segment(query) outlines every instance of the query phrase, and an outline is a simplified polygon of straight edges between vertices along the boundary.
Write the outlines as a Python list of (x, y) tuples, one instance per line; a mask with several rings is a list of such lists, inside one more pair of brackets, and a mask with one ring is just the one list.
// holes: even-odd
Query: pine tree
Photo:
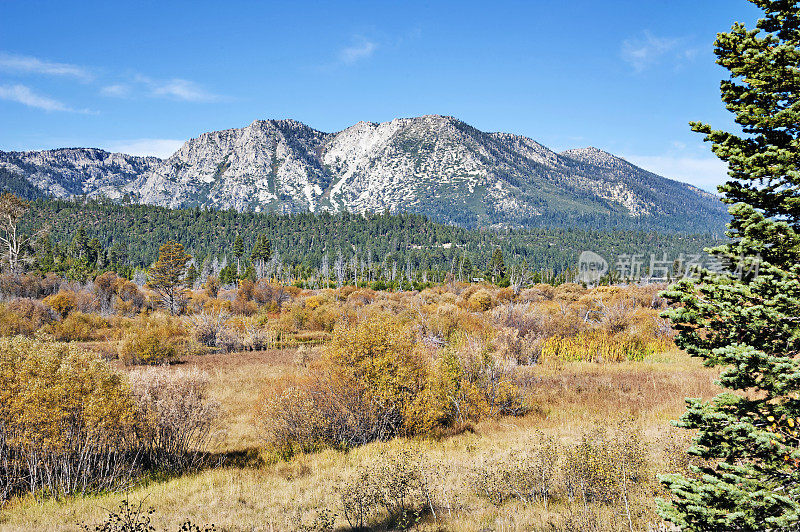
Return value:
[(259, 234), (256, 239), (255, 243), (251, 252), (251, 259), (257, 267), (257, 274), (260, 278), (264, 273), (264, 267), (267, 261), (269, 261), (272, 255), (271, 244), (269, 240), (265, 234)]
[(86, 256), (88, 265), (92, 267), (96, 265), (99, 267), (102, 267), (102, 260), (103, 250), (102, 245), (97, 238), (93, 238), (86, 244)]
[(240, 262), (242, 257), (244, 253), (244, 242), (241, 235), (237, 234), (234, 241), (233, 248), (233, 253), (237, 260), (237, 269), (236, 273), (237, 277), (241, 271)]
[(178, 311), (181, 297), (185, 290), (184, 284), (186, 268), (191, 256), (185, 253), (183, 245), (172, 241), (168, 241), (160, 247), (158, 260), (150, 269), (148, 273), (148, 286), (157, 293), (165, 307), (173, 314)]
[(199, 276), (199, 274), (194, 264), (192, 262), (189, 266), (186, 272), (185, 279), (186, 286), (190, 288), (193, 287)]
[(705, 134), (715, 154), (728, 163), (731, 180), (719, 187), (733, 217), (728, 230), (732, 241), (713, 250), (714, 255), (731, 266), (728, 273), (714, 274), (704, 270), (696, 280), (683, 279), (667, 291), (667, 297), (678, 306), (667, 313), (678, 329), (677, 344), (709, 365), (724, 367), (718, 382), (727, 390), (709, 402), (690, 398), (678, 426), (698, 430), (689, 452), (706, 460), (709, 465), (696, 469), (692, 478), (669, 474), (660, 478), (673, 495), (672, 502), (660, 502), (660, 515), (685, 530), (779, 530), (800, 523), (800, 444), (797, 427), (800, 410), (800, 184), (800, 8), (794, 0), (751, 0), (766, 13), (754, 32), (736, 22), (730, 32), (718, 34), (715, 51), (718, 63), (731, 72), (731, 78), (721, 83), (722, 101), (735, 115), (743, 135), (715, 130), (703, 123), (692, 123), (692, 129)]
[(73, 238), (71, 245), (71, 251), (74, 258), (81, 259), (86, 258), (88, 247), (88, 238), (84, 227), (80, 226), (77, 230)]
[(488, 269), (494, 283), (499, 281), (506, 276), (506, 271), (503, 254), (500, 248), (496, 247), (492, 254)]
[(471, 282), (473, 266), (469, 258), (464, 254), (461, 264), (460, 272), (461, 270), (461, 275), (466, 282)]

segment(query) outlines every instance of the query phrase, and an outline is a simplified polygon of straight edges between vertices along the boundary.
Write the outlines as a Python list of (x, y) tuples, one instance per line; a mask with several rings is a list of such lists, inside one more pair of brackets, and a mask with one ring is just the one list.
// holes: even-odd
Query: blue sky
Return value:
[(724, 128), (733, 123), (719, 100), (719, 80), (727, 73), (714, 64), (713, 43), (716, 32), (727, 30), (736, 19), (752, 26), (760, 12), (745, 0), (595, 0), (503, 2), (444, 1), (229, 2), (41, 2), (33, 0), (0, 0), (0, 150), (95, 146), (129, 153), (167, 155), (185, 140), (211, 130), (240, 127), (260, 118), (294, 118), (323, 131), (337, 131), (361, 120), (376, 122), (426, 114), (453, 115), (480, 129), (524, 134), (556, 150), (592, 145), (620, 155), (648, 169), (710, 189), (724, 179), (724, 168), (686, 123), (698, 118)]

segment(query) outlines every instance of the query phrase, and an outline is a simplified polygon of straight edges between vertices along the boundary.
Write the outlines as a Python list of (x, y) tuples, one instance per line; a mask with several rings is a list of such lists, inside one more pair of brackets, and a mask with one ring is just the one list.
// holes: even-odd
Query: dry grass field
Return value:
[[(174, 478), (152, 478), (126, 492), (58, 500), (30, 495), (13, 500), (0, 512), (0, 530), (80, 530), (79, 523), (97, 524), (126, 497), (133, 503), (154, 508), (153, 522), (157, 529), (177, 530), (187, 518), (198, 524), (215, 524), (218, 530), (324, 530), (330, 515), (339, 531), (351, 528), (342, 511), (342, 493), (353, 486), (353, 478), (390, 457), (407, 457), (421, 473), (430, 502), (408, 526), (415, 530), (661, 530), (652, 501), (661, 493), (654, 475), (684, 468), (687, 435), (668, 424), (682, 413), (684, 397), (709, 397), (716, 394), (715, 373), (673, 348), (641, 360), (606, 364), (552, 361), (517, 367), (514, 377), (531, 409), (522, 417), (489, 417), (456, 434), (441, 438), (423, 437), (372, 443), (345, 451), (326, 449), (279, 460), (265, 450), (253, 406), (269, 379), (307, 372), (304, 361), (294, 349), (187, 356), (168, 371), (197, 367), (210, 375), (210, 396), (221, 404), (221, 413), (212, 449), (217, 463), (203, 470)], [(498, 494), (518, 476), (534, 474), (524, 466), (550, 436), (563, 449), (578, 445), (585, 436), (625, 446), (632, 435), (641, 442), (633, 451), (644, 461), (636, 485), (626, 486), (624, 504), (614, 492), (604, 503), (570, 500), (562, 457), (552, 464), (552, 497), (535, 500)], [(369, 523), (374, 528), (387, 528), (391, 525), (376, 514)], [(497, 479), (497, 471), (505, 471), (508, 475)], [(622, 439), (614, 437), (622, 429)]]

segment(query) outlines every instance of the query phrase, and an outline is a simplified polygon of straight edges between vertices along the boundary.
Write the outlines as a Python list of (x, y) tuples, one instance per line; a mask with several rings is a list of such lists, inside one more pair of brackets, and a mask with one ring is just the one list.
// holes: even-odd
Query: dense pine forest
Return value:
[(475, 230), (437, 223), (419, 214), (353, 214), (307, 213), (286, 215), (207, 210), (198, 208), (176, 210), (144, 205), (120, 205), (100, 200), (71, 201), (39, 199), (32, 202), (24, 220), (25, 231), (46, 230), (32, 244), (32, 252), (37, 258), (36, 269), (61, 273), (74, 278), (86, 277), (90, 272), (112, 269), (127, 276), (154, 263), (160, 246), (168, 240), (180, 242), (192, 256), (197, 275), (214, 274), (230, 281), (259, 265), (270, 270), (258, 271), (291, 281), (321, 276), (346, 282), (371, 282), (404, 279), (423, 282), (444, 280), (448, 273), (465, 280), (473, 277), (505, 278), (513, 268), (524, 268), (541, 281), (561, 282), (572, 272), (582, 250), (592, 250), (607, 258), (613, 270), (615, 257), (638, 254), (646, 266), (652, 256), (672, 260), (684, 255), (700, 253), (703, 248), (715, 242), (713, 235), (688, 235), (626, 230), (593, 230), (566, 228)]

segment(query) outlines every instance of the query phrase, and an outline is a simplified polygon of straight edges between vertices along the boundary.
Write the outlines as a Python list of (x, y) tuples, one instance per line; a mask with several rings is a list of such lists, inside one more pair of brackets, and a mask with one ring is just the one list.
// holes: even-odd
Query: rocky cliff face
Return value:
[(91, 148), (66, 148), (53, 150), (18, 152), (0, 152), (0, 168), (4, 168), (10, 172), (25, 176), (29, 182), (44, 194), (56, 197), (64, 197), (85, 195), (92, 196), (104, 196), (115, 199), (120, 197), (125, 186), (160, 164), (161, 160), (155, 157), (139, 157)]
[(681, 217), (694, 217), (690, 222), (722, 226), (724, 206), (713, 196), (691, 186), (652, 174), (608, 153), (592, 148), (556, 153), (529, 138), (511, 134), (482, 132), (452, 117), (433, 115), (379, 123), (360, 122), (338, 133), (325, 133), (293, 120), (258, 120), (243, 128), (206, 133), (186, 142), (175, 154), (164, 160), (134, 157), (88, 149), (0, 153), (0, 166), (23, 174), (39, 189), (59, 197), (78, 194), (103, 195), (114, 198), (127, 194), (137, 201), (171, 207), (203, 206), (238, 210), (286, 212), (311, 211), (391, 212), (410, 211), (431, 215), (439, 220), (471, 226), (520, 226), (569, 221), (636, 220), (659, 227), (678, 224)]

